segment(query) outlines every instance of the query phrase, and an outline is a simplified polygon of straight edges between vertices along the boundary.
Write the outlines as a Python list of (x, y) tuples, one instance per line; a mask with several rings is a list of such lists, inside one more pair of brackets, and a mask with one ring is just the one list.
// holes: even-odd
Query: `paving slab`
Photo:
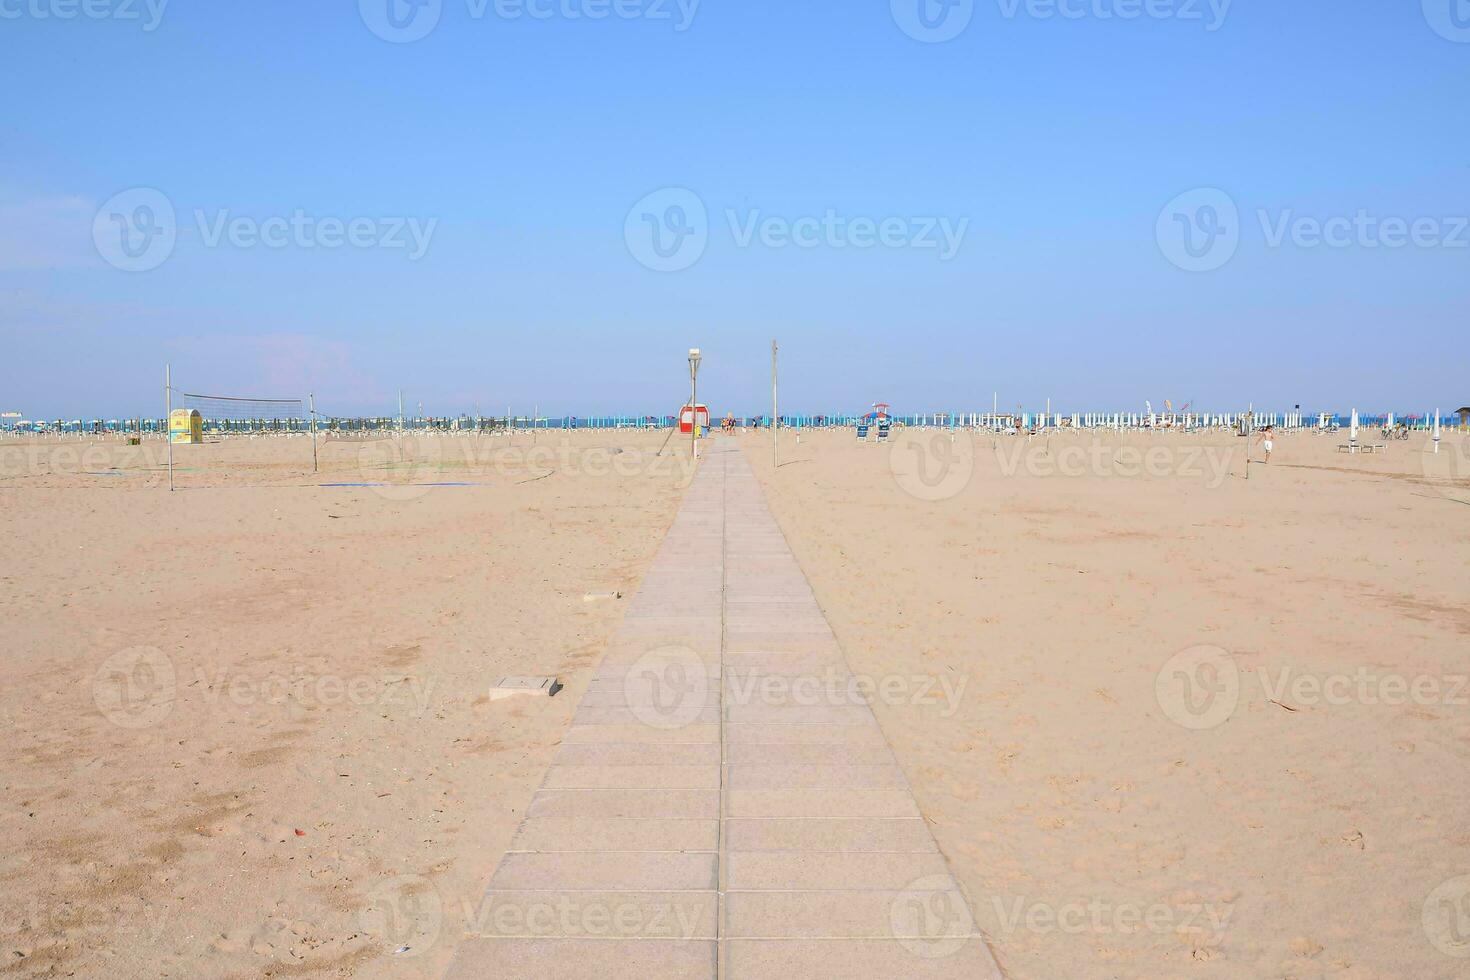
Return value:
[(729, 891), (726, 896), (722, 934), (732, 938), (789, 939), (793, 938), (952, 939), (974, 935), (973, 925), (961, 915), (955, 920), (934, 921), (925, 916), (911, 914), (913, 900), (929, 898), (922, 893), (900, 890), (868, 890), (860, 891)]
[(744, 650), (731, 650), (727, 647), (721, 665), (725, 671), (736, 676), (748, 671), (766, 671), (778, 673), (820, 674), (830, 670), (846, 670), (846, 663), (836, 646), (829, 649), (810, 649), (798, 651), (763, 648)]
[[(637, 705), (656, 705), (669, 702), (665, 690), (669, 685), (667, 678), (628, 678), (611, 690), (585, 691), (580, 706), (617, 707), (627, 707)], [(697, 703), (703, 706), (718, 707), (720, 694), (717, 684), (708, 684), (708, 675), (689, 675), (682, 680), (682, 689), (678, 694), (679, 703)]]
[(731, 704), (726, 707), (726, 721), (738, 723), (758, 723), (778, 725), (876, 726), (876, 719), (868, 706), (840, 705), (769, 704), (757, 703)]
[(676, 728), (662, 729), (654, 728), (642, 722), (634, 724), (614, 725), (599, 725), (573, 724), (563, 738), (563, 744), (596, 744), (619, 743), (668, 744), (709, 743), (719, 745), (721, 741), (720, 725), (716, 723), (701, 725), (692, 724)]
[(912, 795), (907, 789), (893, 790), (812, 789), (752, 790), (727, 789), (724, 794), (725, 817), (770, 817), (793, 818), (816, 817), (919, 817), (920, 813)]
[[(632, 707), (584, 705), (578, 708), (573, 717), (574, 723), (588, 725), (614, 725), (651, 724), (655, 727), (665, 727), (657, 723), (657, 713), (649, 706)], [(712, 705), (694, 710), (685, 720), (681, 721), (682, 713), (670, 712), (667, 728), (681, 728), (687, 725), (716, 724), (720, 721), (720, 710), (717, 706)]]
[(470, 936), (489, 938), (549, 939), (624, 939), (715, 940), (719, 932), (719, 899), (716, 891), (537, 890), (492, 891), (476, 910), (467, 930)]
[(660, 663), (667, 664), (680, 663), (688, 674), (692, 676), (702, 672), (706, 677), (719, 678), (723, 673), (720, 661), (704, 664), (691, 664), (685, 652), (665, 651), (657, 657), (651, 656), (649, 651), (645, 651), (644, 655), (629, 663), (601, 663), (589, 684), (588, 690), (600, 689), (607, 690), (613, 689), (625, 690), (629, 675), (637, 677), (650, 670), (657, 670)]
[(606, 852), (506, 852), (490, 883), (491, 892), (514, 889), (611, 890), (712, 890), (717, 886), (718, 856), (715, 852), (610, 851)]
[(447, 975), (450, 980), (485, 980), (489, 978), (555, 978), (559, 980), (643, 980), (654, 977), (672, 980), (708, 980), (716, 975), (717, 941), (658, 940), (634, 939), (597, 940), (576, 938), (542, 939), (479, 938), (462, 943)]
[(721, 793), (717, 790), (540, 790), (533, 798), (528, 811), (529, 816), (568, 816), (609, 819), (614, 818), (705, 819), (719, 817)]
[(617, 818), (564, 816), (527, 818), (521, 825), (512, 841), (511, 850), (536, 851), (614, 851), (627, 850), (718, 851), (721, 826), (718, 818), (697, 819)]
[[(946, 980), (997, 980), (1001, 975), (981, 937), (964, 940), (919, 941), (890, 939), (800, 940), (724, 939), (726, 976), (756, 980), (791, 980), (794, 976), (807, 980)], [(961, 944), (950, 951), (950, 942)]]
[(726, 890), (864, 890), (879, 889), (902, 890), (927, 877), (948, 875), (948, 867), (939, 853), (866, 853), (858, 858), (840, 851), (734, 851), (726, 841)]
[[(652, 765), (667, 766), (720, 765), (721, 753), (719, 743), (681, 743), (658, 745), (654, 744), (612, 742), (585, 744), (563, 744), (555, 757), (554, 764), (592, 766), (629, 766)], [(758, 762), (775, 761), (755, 758), (746, 761)], [(829, 761), (823, 759), (791, 761)], [(866, 761), (854, 759), (853, 763)]]
[(725, 746), (726, 761), (731, 764), (824, 764), (831, 765), (892, 763), (894, 759), (891, 751), (885, 742), (874, 741), (867, 744), (820, 743), (812, 744), (805, 743), (731, 742)]
[(720, 774), (717, 767), (709, 765), (669, 765), (659, 766), (637, 765), (554, 765), (548, 771), (543, 788), (549, 790), (562, 789), (720, 789)]
[(852, 765), (781, 764), (773, 765), (733, 764), (726, 767), (725, 786), (730, 790), (759, 789), (907, 789), (907, 783), (900, 769), (893, 764)]
[(725, 846), (728, 851), (832, 851), (848, 853), (881, 851), (931, 853), (938, 849), (927, 826), (921, 818), (854, 818), (838, 819), (726, 818), (724, 833)]
[(739, 744), (814, 744), (871, 746), (887, 744), (878, 726), (742, 724), (727, 722), (723, 727), (724, 742), (728, 746)]

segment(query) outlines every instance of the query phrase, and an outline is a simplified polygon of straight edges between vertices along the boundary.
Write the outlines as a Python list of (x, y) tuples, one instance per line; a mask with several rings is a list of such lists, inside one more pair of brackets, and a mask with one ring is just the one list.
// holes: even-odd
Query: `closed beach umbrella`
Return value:
[(1357, 411), (1354, 407), (1351, 413), (1350, 426), (1350, 443), (1356, 444), (1358, 436), (1359, 420)]

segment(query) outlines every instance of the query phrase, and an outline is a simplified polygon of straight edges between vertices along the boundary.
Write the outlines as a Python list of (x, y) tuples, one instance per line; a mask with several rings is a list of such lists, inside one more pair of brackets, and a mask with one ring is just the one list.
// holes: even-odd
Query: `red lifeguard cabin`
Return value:
[(684, 433), (691, 433), (694, 424), (696, 419), (702, 430), (707, 429), (709, 425), (709, 411), (707, 405), (697, 404), (692, 408), (687, 404), (681, 408), (679, 416), (679, 432)]

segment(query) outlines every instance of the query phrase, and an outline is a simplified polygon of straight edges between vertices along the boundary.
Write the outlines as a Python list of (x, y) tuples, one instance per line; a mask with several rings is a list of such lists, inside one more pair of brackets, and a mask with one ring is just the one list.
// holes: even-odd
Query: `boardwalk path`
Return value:
[(853, 692), (846, 662), (740, 451), (732, 441), (713, 440), (674, 522), (574, 718), (573, 725), (490, 885), (476, 935), (465, 939), (449, 974), (453, 977), (903, 977), (997, 978), (998, 972), (867, 703)]

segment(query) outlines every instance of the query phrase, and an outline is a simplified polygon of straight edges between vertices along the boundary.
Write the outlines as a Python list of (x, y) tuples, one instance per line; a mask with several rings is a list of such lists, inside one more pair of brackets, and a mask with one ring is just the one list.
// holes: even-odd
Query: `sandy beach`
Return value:
[[(894, 755), (1007, 977), (1450, 979), (1461, 975), (1463, 939), (1438, 912), (1463, 897), (1455, 879), (1470, 872), (1470, 691), (1462, 435), (1426, 463), (1421, 440), (1392, 444), (1382, 457), (1338, 454), (1338, 435), (1279, 434), (1271, 463), (1245, 466), (1245, 441), (1226, 434), (1058, 433), (1048, 438), (899, 430), (891, 445), (860, 444), (846, 431), (781, 435), (781, 465), (773, 470), (768, 433), (730, 436), (747, 458)], [(657, 456), (664, 433), (586, 434), (321, 443), (316, 473), (306, 439), (231, 440), (178, 449), (174, 493), (166, 492), (159, 444), (15, 443), (0, 451), (0, 519), (5, 531), (3, 732), (3, 972), (20, 976), (443, 976), (623, 614), (623, 600), (586, 601), (589, 591), (635, 592), (689, 480), (684, 456)], [(503, 675), (557, 675), (567, 688), (555, 697), (490, 700), (489, 686)]]
[[(13, 444), (0, 449), (0, 519), (6, 544), (0, 601), (7, 683), (0, 690), (3, 859), (0, 863), (0, 971), (17, 976), (442, 976), (467, 908), (473, 908), (570, 719), (580, 687), (621, 614), (618, 600), (585, 602), (585, 593), (633, 588), (668, 523), (686, 467), (667, 456), (654, 458), (664, 434), (578, 433), (568, 440), (422, 440), (402, 445), (323, 442), (317, 475), (305, 439), (242, 440), (177, 448), (177, 493), (163, 489), (160, 445)], [(489, 700), (489, 686), (503, 675), (558, 675), (568, 690), (552, 698)], [(323, 488), (325, 482), (386, 482), (392, 486)], [(474, 482), (475, 486), (414, 487), (425, 482)]]
[(1470, 863), (1470, 788), (1460, 776), (1470, 756), (1470, 588), (1464, 576), (1470, 494), (1463, 433), (1447, 434), (1441, 456), (1425, 458), (1423, 434), (1373, 457), (1338, 453), (1346, 434), (1278, 434), (1270, 465), (1253, 462), (1245, 479), (1244, 440), (1227, 434), (1076, 433), (1035, 438), (898, 432), (891, 447), (857, 443), (850, 433), (782, 434), (782, 464), (773, 474), (768, 433), (740, 437), (780, 523), (857, 675), (933, 679), (925, 697), (911, 684), (873, 707), (1002, 967), (1017, 980), (1092, 977), (1439, 979), (1464, 976), (1466, 947), (1443, 900), (1463, 900)]

